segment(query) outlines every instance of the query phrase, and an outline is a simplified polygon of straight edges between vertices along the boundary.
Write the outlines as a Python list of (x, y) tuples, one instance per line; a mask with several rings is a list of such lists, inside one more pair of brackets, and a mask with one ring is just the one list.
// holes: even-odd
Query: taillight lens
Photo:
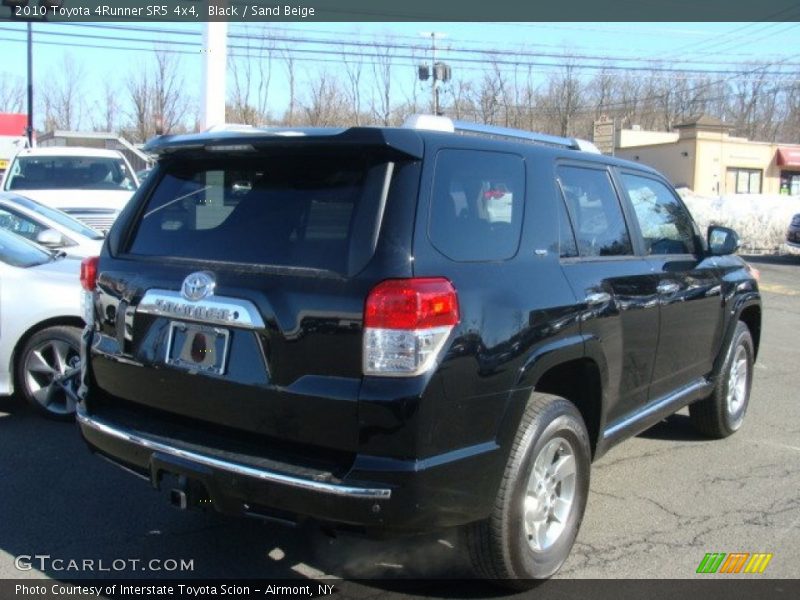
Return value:
[(82, 260), (80, 271), (80, 281), (84, 290), (89, 291), (93, 291), (96, 286), (98, 261), (99, 261), (99, 257), (89, 257)]
[(363, 368), (365, 375), (400, 376), (414, 376), (425, 372), (431, 368), (453, 328), (459, 321), (458, 299), (455, 289), (446, 278), (415, 278), (384, 281), (371, 290), (367, 298), (364, 319)]
[(83, 289), (81, 297), (81, 307), (84, 321), (87, 325), (91, 325), (94, 320), (94, 301), (93, 292), (96, 288), (98, 257), (90, 257), (82, 260), (80, 270), (80, 282)]

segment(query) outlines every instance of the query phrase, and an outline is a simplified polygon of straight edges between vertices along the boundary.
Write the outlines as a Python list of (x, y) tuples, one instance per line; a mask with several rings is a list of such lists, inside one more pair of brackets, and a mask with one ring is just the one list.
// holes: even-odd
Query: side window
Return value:
[(504, 153), (468, 150), (444, 149), (437, 154), (428, 228), (429, 237), (432, 243), (442, 254), (455, 261), (492, 261), (509, 259), (516, 254), (520, 242), (525, 192), (524, 162), (520, 156)]
[(578, 250), (574, 234), (567, 210), (563, 201), (558, 201), (559, 236), (559, 254), (561, 258), (568, 258), (578, 256)]
[(694, 254), (696, 250), (695, 243), (695, 231), (690, 214), (665, 184), (653, 179), (624, 173), (620, 176), (632, 203), (644, 239), (646, 253), (652, 255), (675, 254)]
[(44, 226), (15, 211), (4, 208), (0, 208), (0, 226), (32, 241), (36, 241), (38, 234), (46, 229)]
[(559, 166), (558, 171), (558, 179), (573, 221), (579, 254), (583, 257), (629, 255), (633, 253), (630, 238), (616, 193), (607, 170), (568, 166)]

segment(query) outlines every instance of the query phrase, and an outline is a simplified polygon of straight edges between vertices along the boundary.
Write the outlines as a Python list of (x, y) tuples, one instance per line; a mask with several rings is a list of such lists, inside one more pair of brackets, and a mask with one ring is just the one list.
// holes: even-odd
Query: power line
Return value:
[[(413, 44), (377, 43), (373, 41), (351, 41), (339, 39), (316, 39), (307, 37), (271, 36), (265, 39), (276, 42), (287, 42), (312, 45), (344, 47), (371, 48), (378, 46), (385, 49), (406, 50), (424, 52), (428, 50), (426, 45), (419, 43)], [(567, 55), (571, 60), (586, 60), (598, 62), (631, 62), (645, 63), (649, 60), (636, 57), (571, 53)], [(103, 25), (103, 29), (149, 32), (198, 37), (200, 33), (175, 29), (155, 28), (147, 29), (122, 25)], [(509, 52), (502, 50), (488, 50), (465, 47), (456, 49), (440, 48), (451, 55), (464, 54), (495, 57), (501, 54), (507, 56)], [(565, 58), (565, 53), (545, 52), (536, 52), (525, 49), (509, 53), (515, 57), (552, 58)], [(732, 61), (685, 59), (676, 62), (680, 64), (733, 65), (740, 65), (742, 61)], [(264, 41), (265, 37), (249, 34), (229, 33), (229, 38)], [(92, 25), (81, 23), (59, 23), (58, 25), (74, 27), (97, 27)], [(585, 68), (600, 68), (602, 65), (585, 65)], [(705, 72), (709, 69), (696, 69), (697, 72)], [(508, 61), (508, 65), (520, 61)], [(684, 71), (688, 69), (674, 69)]]
[[(624, 66), (612, 64), (588, 64), (579, 62), (578, 57), (539, 53), (530, 53), (530, 56), (565, 59), (567, 62), (535, 62), (533, 66), (544, 68), (573, 68), (600, 71), (631, 71), (688, 74), (708, 76), (713, 75), (733, 76), (749, 73), (745, 70), (723, 69), (692, 69), (660, 66), (651, 64), (638, 66)], [(420, 58), (413, 54), (393, 54), (390, 58), (381, 53), (340, 49), (334, 52), (327, 50), (312, 48), (292, 48), (290, 52), (308, 55), (349, 57), (375, 59), (372, 64), (382, 64), (376, 61), (390, 59), (416, 61)], [(80, 38), (142, 43), (151, 43), (155, 45), (190, 46), (197, 46), (197, 43), (174, 40), (162, 40), (104, 35), (100, 34), (82, 34)], [(464, 65), (469, 64), (485, 65), (485, 59), (454, 56), (452, 51), (446, 59), (450, 62)], [(505, 59), (492, 56), (491, 65), (500, 65), (516, 67), (524, 67), (530, 64), (521, 60)], [(78, 36), (62, 31), (44, 31), (36, 30), (37, 35), (41, 35), (73, 38)], [(276, 41), (287, 41), (311, 44), (320, 43), (313, 40), (298, 38), (272, 38)], [(236, 50), (245, 50), (249, 52), (255, 49), (249, 45), (229, 44), (229, 48)], [(349, 42), (350, 45), (375, 47), (375, 44)], [(20, 33), (15, 28), (0, 27), (0, 31), (9, 31)], [(411, 48), (392, 45), (382, 45), (381, 48)], [(596, 57), (591, 60), (600, 60), (605, 57)]]
[[(784, 22), (795, 16), (789, 16), (799, 8), (796, 5), (787, 7), (767, 16), (762, 22), (768, 25), (760, 30), (771, 27), (776, 23), (773, 19), (785, 16), (786, 18), (776, 22), (779, 23)], [(677, 54), (682, 53), (689, 49), (697, 49), (697, 46), (704, 46), (711, 43), (713, 48), (714, 38), (688, 44), (678, 48), (670, 52), (667, 56), (673, 57)], [(737, 27), (714, 37), (728, 37), (741, 32), (754, 25), (751, 23)], [(738, 36), (736, 41), (741, 42), (741, 36)]]
[[(800, 55), (791, 55), (779, 61), (775, 61), (747, 70), (732, 71), (728, 70), (720, 73), (731, 74), (728, 78), (711, 80), (681, 91), (683, 93), (693, 94), (712, 86), (718, 86), (745, 77), (751, 76), (779, 65), (786, 66), (787, 61)], [(153, 48), (146, 48), (127, 46), (114, 46), (99, 44), (89, 44), (74, 42), (51, 42), (39, 39), (36, 43), (64, 47), (80, 47), (109, 50), (138, 51), (153, 51)], [(83, 35), (96, 39), (107, 39), (148, 44), (157, 44), (170, 43), (182, 46), (196, 46), (194, 42), (181, 42), (174, 40), (156, 40), (145, 38), (125, 38), (97, 35)], [(342, 64), (337, 58), (323, 58), (319, 56), (308, 58), (294, 56), (294, 60), (305, 62)], [(248, 53), (253, 49), (249, 46), (233, 45), (234, 49), (245, 49), (247, 53), (231, 53), (232, 58), (264, 58)], [(659, 94), (637, 98), (638, 103), (666, 99), (672, 91), (668, 91)], [(196, 52), (161, 47), (160, 51), (169, 53), (196, 56)], [(628, 107), (628, 102), (618, 101), (603, 106), (604, 111)], [(364, 53), (352, 52), (348, 54), (362, 59), (363, 64), (380, 65), (379, 62), (363, 61), (364, 58), (377, 56)], [(398, 55), (391, 55), (392, 66), (411, 66), (415, 63), (398, 63), (399, 59), (408, 58)], [(69, 33), (49, 31), (37, 31), (41, 35), (55, 35), (63, 37), (77, 37)], [(680, 76), (686, 77), (687, 71), (672, 69), (670, 79)], [(480, 62), (480, 67), (461, 66), (462, 69), (485, 71), (485, 63)], [(787, 81), (785, 73), (771, 74), (770, 79)], [(8, 27), (0, 27), (0, 30), (16, 33), (23, 33), (22, 31)], [(305, 49), (292, 49), (291, 53), (307, 53), (312, 51)], [(583, 111), (595, 110), (595, 107), (587, 105), (579, 108)], [(716, 72), (700, 70), (699, 73), (705, 76)], [(24, 43), (24, 40), (20, 40), (5, 38), (5, 41)], [(535, 67), (547, 66), (532, 62), (528, 67)], [(510, 62), (514, 67), (525, 66), (517, 62)], [(330, 55), (335, 53), (315, 51), (319, 53)], [(717, 101), (713, 99), (704, 99), (708, 102)], [(621, 66), (620, 70), (631, 70)], [(720, 99), (727, 99), (727, 94)], [(650, 71), (658, 70), (649, 67)], [(774, 93), (774, 90), (764, 93)], [(783, 88), (776, 88), (779, 92)]]

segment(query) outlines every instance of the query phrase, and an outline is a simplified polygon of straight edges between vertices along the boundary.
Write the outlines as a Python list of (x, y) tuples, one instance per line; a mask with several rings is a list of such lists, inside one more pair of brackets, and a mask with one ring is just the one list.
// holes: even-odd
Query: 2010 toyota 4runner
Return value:
[(711, 437), (726, 437), (740, 428), (746, 411), (761, 327), (761, 304), (756, 280), (735, 252), (739, 240), (732, 230), (712, 226), (704, 239), (674, 189), (653, 169), (586, 151), (574, 140), (419, 116), (403, 128), (229, 132), (158, 138), (146, 148), (160, 157), (156, 168), (113, 226), (101, 257), (84, 261), (82, 282), (93, 293), (86, 331), (78, 421), (90, 448), (159, 486), (164, 477), (176, 478), (171, 499), (180, 506), (210, 503), (219, 512), (292, 520), (302, 517), (386, 534), (466, 525), (471, 557), (479, 574), (520, 584), (553, 574), (564, 561), (576, 537), (587, 499), (591, 460), (688, 404), (694, 425)]

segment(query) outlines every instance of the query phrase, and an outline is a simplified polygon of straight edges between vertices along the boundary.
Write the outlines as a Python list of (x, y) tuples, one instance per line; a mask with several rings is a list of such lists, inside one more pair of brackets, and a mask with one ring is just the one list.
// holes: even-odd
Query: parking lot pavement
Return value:
[[(287, 529), (277, 525), (227, 518), (212, 513), (178, 512), (145, 483), (88, 454), (73, 425), (46, 421), (36, 416), (16, 399), (0, 399), (0, 578), (107, 576), (150, 577), (377, 577), (400, 576), (457, 577), (467, 574), (459, 536), (455, 533), (381, 542), (348, 536), (331, 538), (312, 527)], [(611, 451), (594, 465), (590, 497), (584, 523), (572, 554), (558, 576), (565, 578), (691, 578), (706, 552), (769, 552), (775, 554), (763, 577), (796, 577), (800, 560), (800, 408), (796, 389), (800, 356), (800, 258), (755, 258), (751, 261), (761, 272), (765, 312), (761, 347), (749, 412), (742, 430), (727, 440), (709, 441), (694, 434), (684, 411)], [(142, 570), (151, 559), (193, 560), (193, 570), (184, 572)], [(15, 568), (15, 556), (38, 554), (65, 562), (21, 572)], [(69, 570), (69, 559), (101, 561), (108, 571), (78, 572)], [(120, 571), (112, 570), (119, 560), (137, 559)], [(471, 588), (471, 597), (481, 596), (482, 584)]]

